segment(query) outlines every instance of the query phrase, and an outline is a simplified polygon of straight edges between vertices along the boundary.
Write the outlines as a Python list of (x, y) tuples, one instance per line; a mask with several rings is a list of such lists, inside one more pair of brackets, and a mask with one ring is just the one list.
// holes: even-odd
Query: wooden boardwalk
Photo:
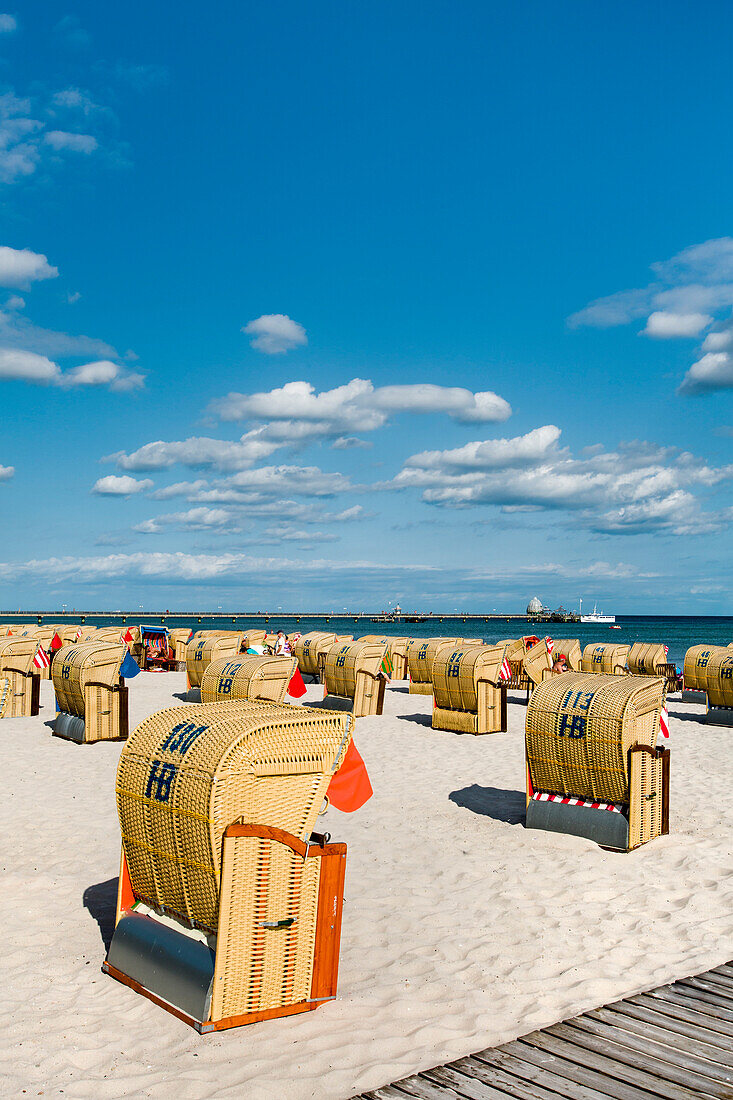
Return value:
[(650, 1100), (650, 1096), (673, 1100), (690, 1100), (701, 1097), (733, 1099), (733, 962), (699, 975), (606, 1006), (503, 1045), (446, 1064), (364, 1094), (353, 1100), (405, 1100), (406, 1096), (426, 1100), (506, 1100), (510, 1097), (526, 1100), (609, 1100)]

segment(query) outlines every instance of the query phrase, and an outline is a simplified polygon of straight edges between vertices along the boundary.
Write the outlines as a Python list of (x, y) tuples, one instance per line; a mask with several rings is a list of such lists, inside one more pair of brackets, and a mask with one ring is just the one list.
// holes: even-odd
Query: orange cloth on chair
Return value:
[(327, 792), (327, 796), (331, 804), (336, 808), (344, 812), (354, 812), (367, 802), (372, 795), (373, 791), (365, 765), (352, 739), (341, 767), (331, 780)]

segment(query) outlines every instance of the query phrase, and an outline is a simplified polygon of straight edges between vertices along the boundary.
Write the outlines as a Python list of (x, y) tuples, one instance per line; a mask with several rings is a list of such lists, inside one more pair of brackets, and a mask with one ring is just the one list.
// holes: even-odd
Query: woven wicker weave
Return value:
[(689, 690), (706, 692), (708, 668), (713, 657), (717, 655), (724, 655), (729, 651), (727, 647), (707, 645), (696, 645), (687, 650), (684, 660), (683, 671), (685, 689)]
[(261, 656), (243, 655), (232, 658), (223, 658), (211, 663), (204, 672), (201, 683), (201, 703), (210, 703), (234, 699), (266, 701), (283, 705), (290, 681), (297, 667), (296, 658), (283, 656)]
[(6, 705), (5, 718), (33, 716), (39, 714), (39, 702), (40, 680), (39, 670), (33, 665), (33, 660), (39, 647), (37, 639), (20, 634), (0, 638), (0, 677), (10, 681), (10, 697)]
[(667, 657), (663, 643), (635, 643), (629, 651), (627, 661), (629, 671), (636, 675), (664, 676), (667, 663)]
[(432, 728), (480, 734), (498, 732), (506, 729), (506, 691), (500, 686), (499, 675), (505, 651), (505, 646), (481, 646), (458, 649), (443, 647), (437, 651), (433, 664), (433, 691), (435, 702), (432, 721)]
[(569, 671), (581, 671), (582, 652), (579, 639), (554, 639), (553, 659), (555, 659), (561, 654), (565, 656), (567, 667)]
[(628, 672), (627, 659), (630, 647), (625, 645), (607, 643), (603, 644), (591, 643), (584, 648), (580, 670), (585, 673), (601, 673), (618, 675)]
[(186, 665), (189, 683), (191, 687), (200, 687), (203, 674), (208, 666), (214, 661), (224, 657), (231, 657), (241, 652), (245, 637), (241, 632), (220, 632), (199, 637), (194, 636), (188, 644), (186, 655)]
[(442, 637), (427, 640), (423, 639), (409, 639), (406, 648), (407, 663), (410, 681), (409, 688), (409, 693), (432, 695), (433, 691), (432, 679), (433, 665), (436, 655), (441, 648), (447, 646), (455, 647), (461, 644), (462, 639), (454, 637)]
[(330, 647), (325, 657), (324, 680), (326, 694), (353, 700), (353, 716), (357, 717), (382, 714), (384, 696), (385, 680), (380, 670), (387, 648), (386, 643), (355, 641)]
[[(332, 776), (342, 761), (351, 737), (352, 719), (344, 713), (237, 701), (229, 703), (191, 705), (164, 710), (140, 723), (123, 748), (118, 768), (116, 790), (124, 850), (133, 890), (157, 909), (168, 909), (210, 932), (217, 928), (222, 836), (229, 823), (273, 824), (303, 840), (310, 837)], [(241, 967), (251, 966), (251, 959), (240, 959)]]
[(407, 656), (406, 654), (407, 646), (410, 640), (406, 637), (390, 637), (388, 644), (388, 651), (392, 661), (392, 680), (403, 680), (407, 678)]
[(180, 665), (185, 665), (187, 647), (192, 635), (190, 628), (174, 628), (169, 631), (169, 644), (174, 656), (175, 661)]
[(120, 667), (128, 651), (124, 643), (111, 643), (92, 641), (63, 646), (57, 653), (52, 666), (52, 676), (59, 712), (54, 724), (54, 733), (84, 743), (125, 738), (128, 732), (127, 690), (120, 676)]
[(323, 662), (320, 658), (325, 658), (325, 654), (329, 648), (337, 642), (337, 637), (335, 633), (317, 632), (308, 632), (295, 641), (293, 649), (301, 674), (320, 679)]
[(551, 675), (553, 660), (547, 646), (547, 642), (544, 638), (525, 651), (523, 662), (524, 671), (533, 688), (541, 683)]
[(706, 668), (706, 685), (709, 707), (722, 707), (729, 708), (733, 707), (733, 652), (729, 647), (713, 653)]
[(529, 702), (526, 721), (526, 751), (533, 789), (584, 798), (621, 803), (629, 803), (628, 749), (636, 744), (655, 748), (666, 682), (660, 678), (568, 673), (551, 678), (536, 689)]

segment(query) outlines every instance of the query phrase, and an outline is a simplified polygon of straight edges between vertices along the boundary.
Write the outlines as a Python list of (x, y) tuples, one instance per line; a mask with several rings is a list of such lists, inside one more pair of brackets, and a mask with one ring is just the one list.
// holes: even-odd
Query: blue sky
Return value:
[(730, 587), (733, 349), (733, 222), (730, 54), (733, 17), (729, 4), (441, 3), (275, 4), (125, 5), (31, 3), (0, 16), (0, 506), (4, 519), (0, 571), (0, 606), (357, 609), (401, 605), (429, 610), (521, 610), (535, 593), (552, 606), (595, 600), (620, 613), (733, 613)]

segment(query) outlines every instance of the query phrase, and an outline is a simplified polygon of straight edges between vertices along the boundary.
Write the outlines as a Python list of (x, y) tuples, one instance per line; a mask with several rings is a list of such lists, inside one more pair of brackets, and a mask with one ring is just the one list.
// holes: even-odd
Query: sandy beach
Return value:
[[(627, 855), (611, 854), (582, 839), (524, 831), (523, 705), (509, 702), (509, 732), (477, 738), (430, 729), (431, 697), (408, 695), (405, 683), (388, 689), (383, 717), (358, 719), (355, 739), (373, 780), (374, 797), (355, 815), (328, 810), (323, 827), (349, 846), (338, 999), (315, 1012), (203, 1037), (99, 971), (113, 926), (120, 836), (113, 794), (119, 743), (77, 746), (52, 736), (46, 724), (54, 714), (52, 686), (44, 682), (40, 716), (0, 722), (3, 990), (6, 1039), (0, 1054), (4, 1094), (102, 1098), (173, 1095), (182, 1100), (204, 1098), (346, 1098), (418, 1070), (501, 1042), (604, 1003), (719, 964), (733, 955), (733, 794), (729, 780), (729, 732), (700, 724), (702, 708), (669, 699), (672, 759), (671, 834)], [(184, 674), (142, 674), (130, 683), (131, 727), (184, 692)], [(320, 698), (322, 688), (309, 686), (306, 702)]]

